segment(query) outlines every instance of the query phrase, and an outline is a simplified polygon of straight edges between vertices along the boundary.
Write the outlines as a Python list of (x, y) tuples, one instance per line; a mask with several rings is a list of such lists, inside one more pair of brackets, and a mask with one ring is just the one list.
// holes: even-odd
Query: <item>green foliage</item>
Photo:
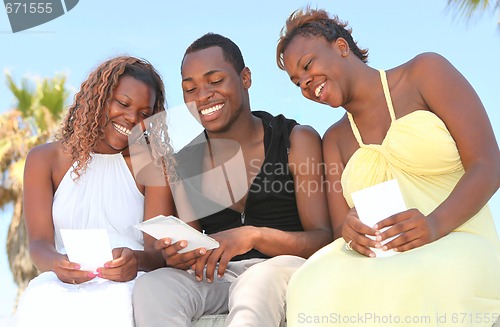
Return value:
[(65, 87), (66, 78), (63, 76), (56, 76), (50, 79), (46, 78), (45, 79), (36, 81), (36, 88), (31, 87), (29, 79), (24, 78), (20, 81), (22, 86), (18, 87), (10, 75), (6, 73), (7, 83), (9, 88), (12, 92), (17, 100), (17, 108), (25, 122), (40, 133), (45, 132), (53, 126), (55, 122), (59, 122), (63, 113), (65, 102), (68, 96), (68, 92)]
[(10, 75), (11, 74), (6, 74), (7, 82), (9, 88), (12, 92), (18, 101), (17, 108), (22, 114), (25, 117), (31, 116), (33, 114), (32, 112), (33, 92), (30, 88), (29, 82), (26, 78), (21, 81), (21, 87), (17, 86)]
[(7, 203), (14, 202), (22, 195), (22, 182), (25, 158), (30, 149), (39, 144), (47, 142), (59, 126), (68, 95), (65, 85), (66, 78), (62, 75), (35, 81), (33, 87), (33, 82), (25, 78), (17, 85), (12, 77), (7, 72), (6, 77), (8, 86), (17, 100), (16, 108), (0, 115), (0, 194), (0, 208), (4, 207)]
[(47, 108), (54, 120), (59, 121), (61, 117), (64, 110), (64, 103), (68, 96), (68, 93), (64, 86), (66, 80), (65, 77), (60, 76), (54, 78), (50, 80), (46, 79), (39, 83), (39, 88), (37, 92), (39, 95), (40, 100), (39, 102), (42, 107)]
[(492, 13), (500, 9), (500, 0), (448, 0), (448, 7), (456, 9), (461, 16), (468, 20), (475, 16), (483, 15), (488, 12)]

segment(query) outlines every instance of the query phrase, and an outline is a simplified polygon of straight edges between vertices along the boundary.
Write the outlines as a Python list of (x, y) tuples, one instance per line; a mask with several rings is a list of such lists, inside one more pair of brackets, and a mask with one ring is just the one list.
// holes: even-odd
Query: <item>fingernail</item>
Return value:
[(219, 274), (217, 275), (220, 280), (223, 276)]
[(183, 248), (187, 246), (186, 242), (182, 241), (180, 244), (181, 247)]
[(382, 239), (383, 238), (379, 235), (376, 236), (376, 241), (381, 241)]
[(170, 241), (166, 240), (165, 239), (164, 243), (167, 247), (168, 246), (170, 245)]
[(98, 274), (99, 273), (101, 272), (101, 268), (97, 268), (96, 270)]
[(204, 249), (200, 249), (199, 254), (202, 255), (206, 254), (206, 250)]
[(73, 268), (78, 270), (82, 267), (78, 264), (74, 266), (75, 267)]
[(370, 258), (374, 258), (375, 256), (375, 254), (374, 253), (370, 253), (369, 256)]
[(207, 282), (210, 283), (213, 281), (209, 278), (207, 278)]
[(388, 248), (387, 246), (383, 246), (382, 248), (385, 252), (386, 250), (387, 252)]
[(375, 224), (373, 227), (373, 229), (378, 230), (378, 224)]
[(94, 277), (97, 276), (93, 273), (89, 272), (88, 275), (88, 277)]
[(200, 282), (201, 280), (202, 282), (202, 278), (198, 276), (196, 276), (196, 280)]
[(398, 249), (397, 248), (393, 248), (393, 251), (398, 252)]
[(105, 263), (104, 266), (105, 268), (109, 268), (110, 265), (107, 263)]
[(375, 246), (375, 248), (381, 248), (382, 247), (380, 243), (376, 243)]

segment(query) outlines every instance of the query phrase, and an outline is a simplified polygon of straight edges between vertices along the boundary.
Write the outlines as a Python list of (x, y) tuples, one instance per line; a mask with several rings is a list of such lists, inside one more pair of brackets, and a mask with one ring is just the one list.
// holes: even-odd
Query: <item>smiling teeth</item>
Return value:
[(125, 136), (129, 136), (131, 135), (131, 131), (128, 129), (122, 126), (115, 123), (113, 123), (114, 128), (121, 134)]
[(315, 90), (315, 96), (318, 97), (320, 96), (322, 91), (324, 87), (326, 82), (323, 82), (322, 84), (318, 86)]
[(205, 109), (201, 110), (201, 114), (204, 115), (209, 115), (219, 110), (223, 107), (223, 104), (219, 104), (212, 107)]

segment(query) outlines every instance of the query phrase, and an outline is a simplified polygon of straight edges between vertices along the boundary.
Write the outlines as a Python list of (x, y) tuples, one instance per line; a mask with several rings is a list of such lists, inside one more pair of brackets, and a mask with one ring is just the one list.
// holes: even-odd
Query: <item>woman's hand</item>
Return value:
[(349, 209), (349, 211), (343, 224), (342, 231), (342, 236), (348, 245), (354, 250), (363, 255), (371, 257), (375, 257), (375, 253), (369, 249), (372, 248), (380, 248), (381, 246), (380, 242), (378, 242), (366, 236), (367, 235), (373, 236), (375, 239), (376, 230), (366, 225), (361, 222), (358, 216), (355, 208)]
[[(418, 209), (410, 209), (403, 212), (396, 214), (377, 223), (374, 227), (377, 231), (377, 241), (381, 243), (390, 238), (396, 236), (398, 236), (381, 247), (385, 250), (389, 250), (391, 249), (398, 252), (402, 252), (410, 250), (432, 242), (438, 239), (438, 234), (436, 229), (431, 220), (426, 217)], [(379, 231), (386, 228), (388, 229), (382, 232)]]
[(99, 277), (110, 280), (118, 282), (126, 282), (132, 280), (137, 276), (138, 268), (138, 262), (133, 250), (125, 247), (123, 248), (114, 248), (112, 252), (114, 260), (108, 262), (102, 267), (97, 269)]
[(62, 282), (70, 284), (78, 284), (86, 282), (98, 276), (92, 272), (88, 271), (84, 271), (80, 270), (80, 265), (76, 263), (70, 262), (66, 255), (61, 255), (53, 262), (53, 271)]

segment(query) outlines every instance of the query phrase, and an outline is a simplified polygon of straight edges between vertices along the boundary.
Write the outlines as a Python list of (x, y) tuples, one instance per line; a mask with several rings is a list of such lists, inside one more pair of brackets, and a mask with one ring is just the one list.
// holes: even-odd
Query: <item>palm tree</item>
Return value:
[(38, 274), (29, 257), (27, 238), (22, 207), (22, 188), (24, 164), (27, 153), (34, 146), (47, 142), (54, 134), (59, 125), (68, 93), (65, 87), (65, 77), (61, 76), (37, 81), (35, 90), (31, 86), (29, 80), (23, 79), (19, 88), (11, 77), (7, 72), (6, 76), (8, 85), (17, 100), (17, 108), (0, 115), (0, 209), (13, 204), (13, 214), (7, 237), (7, 252), (10, 268), (13, 274), (14, 280), (18, 286), (18, 297), (25, 289), (29, 281)]
[[(466, 18), (466, 19), (470, 19), (475, 16), (483, 14), (487, 12), (494, 12), (500, 10), (500, 0), (448, 0), (448, 7), (457, 9), (459, 14)], [(498, 23), (500, 29), (500, 13)]]

